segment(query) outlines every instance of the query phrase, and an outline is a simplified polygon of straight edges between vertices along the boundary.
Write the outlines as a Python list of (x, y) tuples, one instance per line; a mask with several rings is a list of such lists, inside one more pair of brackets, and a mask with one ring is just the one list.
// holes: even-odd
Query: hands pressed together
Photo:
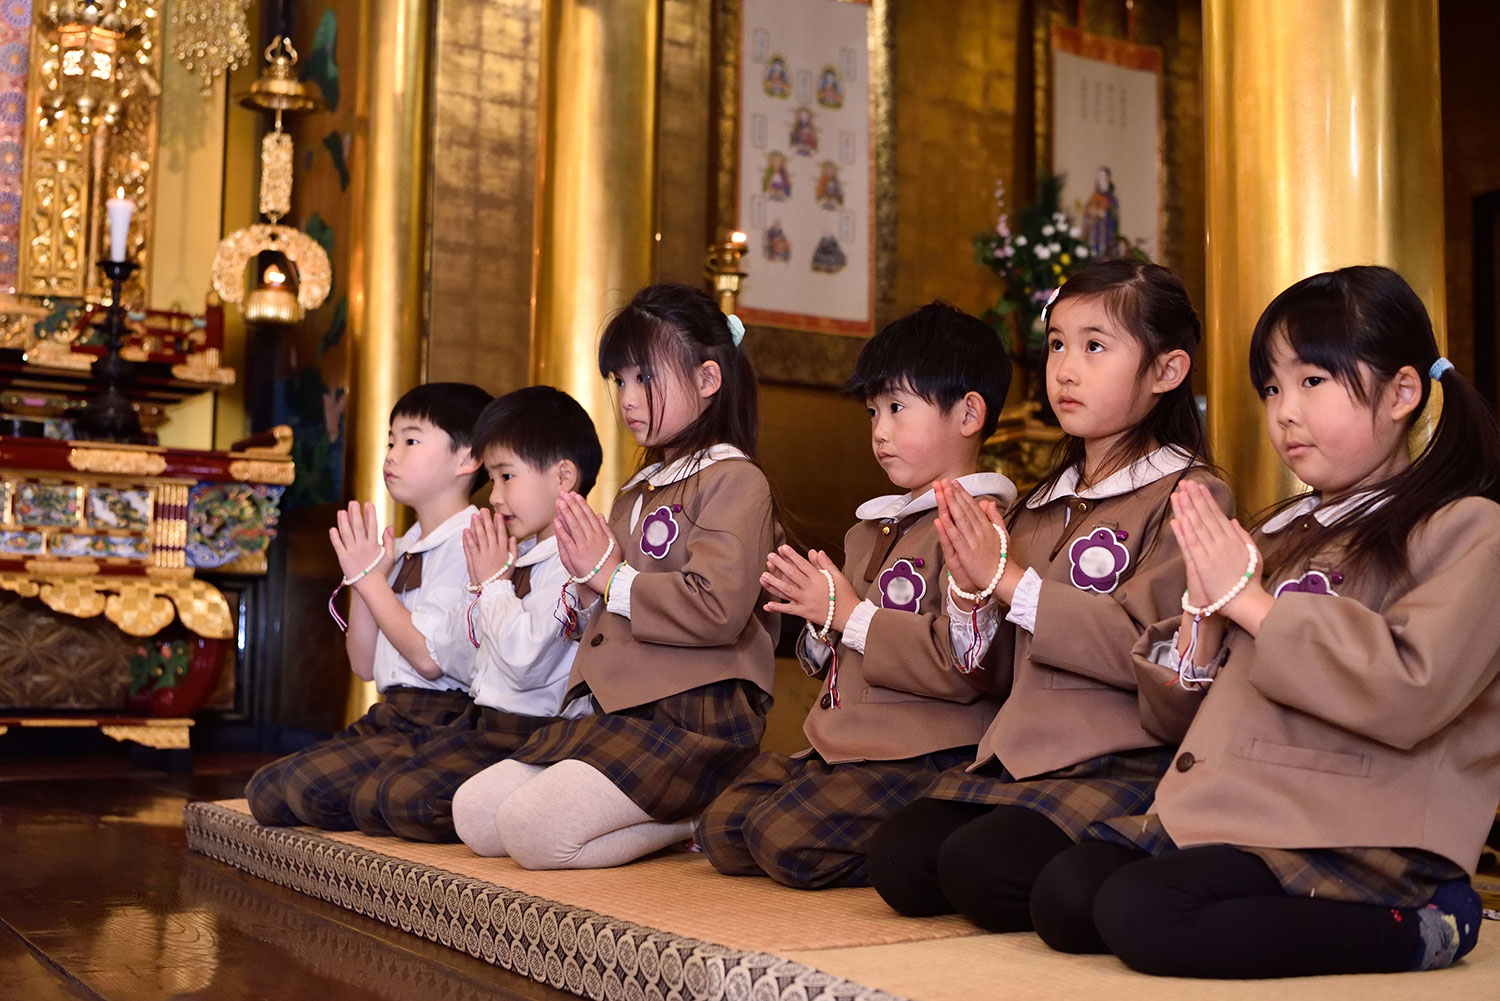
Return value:
[(517, 552), (517, 540), (507, 532), (502, 518), (497, 518), (490, 509), (481, 509), (472, 516), (470, 526), (462, 531), (462, 540), (469, 580), (474, 586), (489, 581), (510, 579), (514, 571)]
[[(1225, 515), (1205, 485), (1184, 479), (1171, 496), (1173, 516), (1169, 523), (1183, 555), (1186, 571), (1188, 602), (1198, 608), (1204, 608), (1220, 600), (1238, 585), (1249, 567), (1254, 541), (1238, 521)], [(1254, 634), (1272, 602), (1262, 583), (1260, 573), (1254, 573), (1239, 593), (1222, 608), (1224, 615)]]
[(394, 564), (394, 529), (388, 525), (382, 532), (374, 503), (351, 501), (346, 508), (338, 510), (335, 526), (329, 529), (329, 536), (346, 581), (352, 582), (367, 575), (375, 575), (384, 581)]
[(593, 510), (579, 494), (567, 491), (557, 499), (557, 516), (554, 523), (560, 558), (572, 577), (576, 579), (588, 577), (580, 584), (603, 596), (615, 570), (623, 561), (623, 552), (614, 537), (606, 518)]
[[(935, 525), (948, 571), (958, 589), (975, 594), (986, 588), (994, 577), (1002, 556), (1002, 539), (994, 526), (1004, 527), (1003, 518), (994, 500), (977, 501), (955, 479), (936, 482), (934, 489), (939, 515)], [(1005, 604), (1010, 604), (1016, 586), (1025, 572), (1017, 561), (1010, 561), (996, 584), (994, 594)], [(955, 600), (967, 611), (969, 602), (955, 596)]]

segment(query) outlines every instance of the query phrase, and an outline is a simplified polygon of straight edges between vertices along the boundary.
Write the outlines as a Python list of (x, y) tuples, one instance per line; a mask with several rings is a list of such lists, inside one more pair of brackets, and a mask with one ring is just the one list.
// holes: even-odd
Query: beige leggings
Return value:
[(568, 759), (546, 766), (506, 760), (484, 769), (463, 783), (454, 794), (452, 809), (456, 833), (477, 854), (488, 857), (509, 856), (526, 869), (599, 868), (617, 866), (691, 837), (694, 821), (663, 823), (652, 819), (600, 771), (583, 761)]

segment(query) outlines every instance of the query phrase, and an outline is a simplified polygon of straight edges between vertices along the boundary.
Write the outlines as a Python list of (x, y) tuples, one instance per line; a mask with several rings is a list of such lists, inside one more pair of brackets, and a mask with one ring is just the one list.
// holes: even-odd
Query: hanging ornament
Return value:
[(190, 71), (196, 72), (201, 80), (203, 94), (210, 94), (215, 78), (248, 62), (250, 54), (247, 14), (250, 0), (177, 0), (171, 5), (172, 45), (173, 55)]

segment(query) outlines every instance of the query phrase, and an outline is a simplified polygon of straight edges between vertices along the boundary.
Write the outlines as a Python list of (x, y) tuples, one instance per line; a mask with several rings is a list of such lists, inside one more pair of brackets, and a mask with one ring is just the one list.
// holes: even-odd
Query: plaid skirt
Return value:
[(893, 761), (863, 761), (829, 764), (815, 753), (797, 759), (774, 753), (763, 753), (707, 808), (694, 832), (698, 845), (716, 868), (729, 875), (766, 875), (786, 885), (801, 888), (869, 885), (865, 862), (865, 847), (875, 828), (900, 809), (921, 797), (937, 775), (974, 758), (974, 746)]
[(550, 764), (569, 759), (585, 761), (609, 777), (633, 802), (658, 822), (670, 822), (695, 817), (724, 789), (757, 753), (772, 697), (748, 680), (730, 679), (698, 687), (658, 700), (616, 712), (556, 721), (538, 732), (511, 756), (512, 760), (534, 764)]
[[(1440, 883), (1468, 876), (1462, 868), (1442, 856), (1416, 849), (1371, 848), (1285, 849), (1236, 846), (1264, 860), (1289, 896), (1302, 896), (1399, 908), (1426, 906)], [(1112, 818), (1090, 826), (1085, 833), (1086, 838), (1133, 846), (1156, 856), (1178, 849), (1156, 814)]]
[(1041, 776), (1017, 781), (994, 760), (972, 773), (962, 767), (946, 770), (925, 794), (927, 798), (991, 806), (1008, 805), (1021, 806), (1045, 816), (1077, 841), (1088, 827), (1098, 820), (1144, 811), (1152, 801), (1158, 783), (1172, 759), (1172, 748), (1152, 748), (1104, 755)]

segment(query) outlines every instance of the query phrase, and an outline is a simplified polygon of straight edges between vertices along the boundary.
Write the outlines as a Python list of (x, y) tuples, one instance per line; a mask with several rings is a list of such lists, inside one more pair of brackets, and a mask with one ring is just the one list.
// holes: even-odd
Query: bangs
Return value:
[(1258, 394), (1270, 380), (1277, 343), (1282, 341), (1297, 361), (1326, 370), (1360, 402), (1366, 401), (1367, 389), (1358, 369), (1358, 347), (1354, 333), (1360, 321), (1356, 304), (1346, 301), (1343, 288), (1319, 275), (1294, 285), (1273, 300), (1259, 319), (1252, 337), (1249, 354), (1250, 379)]
[(690, 368), (691, 357), (676, 357), (687, 353), (676, 331), (669, 325), (641, 311), (627, 309), (610, 321), (601, 339), (598, 354), (598, 365), (601, 376), (607, 377), (633, 367), (639, 368), (643, 374), (654, 374), (662, 368), (677, 368), (685, 372)]

